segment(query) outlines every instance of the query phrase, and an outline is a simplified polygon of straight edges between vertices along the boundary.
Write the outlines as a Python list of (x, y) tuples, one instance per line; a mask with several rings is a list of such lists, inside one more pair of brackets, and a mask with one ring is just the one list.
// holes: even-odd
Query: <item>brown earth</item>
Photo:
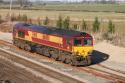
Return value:
[(8, 22), (4, 22), (0, 24), (0, 31), (5, 32), (12, 32), (12, 24)]

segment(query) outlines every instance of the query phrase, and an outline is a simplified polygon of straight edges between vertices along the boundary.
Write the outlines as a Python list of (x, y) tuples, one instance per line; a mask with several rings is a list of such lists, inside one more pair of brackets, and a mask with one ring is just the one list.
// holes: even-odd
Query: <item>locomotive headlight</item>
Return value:
[(78, 52), (77, 50), (76, 55), (79, 55), (79, 51)]
[(78, 55), (80, 53), (77, 51), (73, 53), (76, 55)]

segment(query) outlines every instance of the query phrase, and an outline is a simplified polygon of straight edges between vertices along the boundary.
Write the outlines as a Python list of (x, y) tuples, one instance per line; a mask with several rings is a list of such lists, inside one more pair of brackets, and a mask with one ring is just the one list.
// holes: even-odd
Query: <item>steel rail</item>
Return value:
[[(17, 61), (15, 62), (19, 62), (19, 63), (34, 69), (47, 75), (47, 76), (51, 76), (51, 77), (64, 82), (67, 83), (67, 82), (74, 83), (83, 83), (84, 81), (85, 80), (80, 80), (79, 78), (72, 76), (71, 76), (68, 74), (63, 73), (57, 70), (55, 70), (55, 69), (40, 63), (35, 61), (33, 61), (23, 56), (18, 55), (15, 53), (10, 52), (5, 50), (6, 49), (1, 49), (0, 47), (0, 51), (5, 53), (4, 56), (6, 54), (7, 55), (6, 58), (9, 56), (12, 56), (10, 57), (9, 58), (9, 59), (12, 58), (10, 59), (15, 61), (13, 62)], [(23, 62), (27, 63), (28, 64), (23, 64)], [(32, 63), (32, 67), (31, 65)]]

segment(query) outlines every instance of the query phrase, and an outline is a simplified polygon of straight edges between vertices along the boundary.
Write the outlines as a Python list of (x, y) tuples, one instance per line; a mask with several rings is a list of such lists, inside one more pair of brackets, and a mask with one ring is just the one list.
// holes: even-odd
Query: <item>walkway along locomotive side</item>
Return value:
[(87, 65), (91, 64), (91, 54), (93, 50), (93, 39), (91, 35), (87, 33), (83, 32), (76, 31), (72, 30), (68, 30), (56, 28), (44, 26), (40, 26), (23, 23), (17, 23), (13, 28), (13, 44), (22, 49), (29, 51), (33, 51), (40, 54), (53, 58), (56, 60), (63, 61), (61, 62), (67, 63), (69, 64), (78, 66), (79, 65)]

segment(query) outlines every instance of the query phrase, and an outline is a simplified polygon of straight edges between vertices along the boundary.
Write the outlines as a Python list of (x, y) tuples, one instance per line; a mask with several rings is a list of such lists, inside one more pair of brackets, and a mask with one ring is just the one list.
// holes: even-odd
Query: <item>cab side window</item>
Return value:
[(18, 37), (23, 38), (25, 37), (25, 32), (21, 31), (18, 31)]
[(82, 46), (82, 40), (80, 39), (75, 39), (74, 42), (74, 46)]

